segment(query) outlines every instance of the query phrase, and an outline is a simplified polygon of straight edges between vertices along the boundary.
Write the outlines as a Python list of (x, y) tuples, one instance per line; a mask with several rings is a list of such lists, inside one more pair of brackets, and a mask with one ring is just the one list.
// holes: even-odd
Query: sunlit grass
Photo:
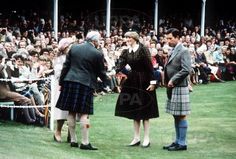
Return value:
[[(127, 147), (126, 145), (131, 141), (133, 133), (132, 125), (132, 121), (124, 118), (115, 117), (114, 112), (117, 94), (110, 94), (103, 96), (99, 96), (95, 98), (95, 113), (91, 118), (90, 140), (93, 145), (100, 149), (97, 151), (83, 151), (77, 148), (72, 148), (66, 143), (67, 131), (67, 124), (63, 129), (63, 142), (59, 144), (53, 141), (53, 132), (46, 128), (23, 125), (19, 123), (8, 121), (0, 121), (0, 158), (3, 159), (89, 159), (197, 159), (201, 158), (206, 159), (236, 159), (236, 125), (236, 81), (223, 83), (211, 83), (207, 85), (202, 85), (194, 86), (194, 90), (191, 94), (191, 102), (192, 112), (189, 118), (188, 151), (182, 152), (170, 152), (162, 150), (162, 146), (171, 142), (174, 137), (173, 120), (171, 116), (165, 113), (164, 107), (166, 98), (165, 88), (159, 88), (157, 92), (160, 114), (160, 118), (151, 120), (151, 128), (150, 132), (151, 142), (151, 147), (146, 149), (139, 147)], [(77, 122), (77, 131), (78, 139), (80, 139), (79, 124)]]

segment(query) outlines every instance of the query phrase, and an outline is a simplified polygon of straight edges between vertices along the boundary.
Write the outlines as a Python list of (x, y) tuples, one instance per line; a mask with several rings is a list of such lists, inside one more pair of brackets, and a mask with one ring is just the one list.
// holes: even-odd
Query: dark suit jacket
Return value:
[(183, 86), (188, 86), (188, 82), (187, 77), (190, 73), (191, 71), (191, 59), (190, 54), (187, 48), (186, 48), (181, 44), (179, 45), (177, 45), (176, 48), (174, 48), (173, 52), (170, 56), (168, 61), (165, 67), (165, 83), (168, 84), (169, 80), (173, 81), (173, 84), (176, 86), (182, 87)]
[[(24, 96), (16, 92), (11, 91), (10, 88), (10, 82), (0, 81), (0, 101), (13, 101), (20, 105), (32, 105), (31, 100)], [(0, 79), (6, 79), (6, 77), (4, 73), (5, 69), (3, 65), (0, 64)]]
[(91, 88), (96, 88), (97, 80), (97, 76), (98, 78), (99, 76), (102, 81), (106, 81), (108, 78), (106, 74), (105, 68), (104, 65), (104, 58), (102, 52), (101, 52), (95, 48), (92, 44), (88, 42), (85, 42), (81, 44), (76, 44), (72, 45), (70, 50), (63, 65), (63, 67), (60, 78), (59, 83), (61, 86), (63, 83), (63, 81), (79, 82), (79, 83), (87, 86)]

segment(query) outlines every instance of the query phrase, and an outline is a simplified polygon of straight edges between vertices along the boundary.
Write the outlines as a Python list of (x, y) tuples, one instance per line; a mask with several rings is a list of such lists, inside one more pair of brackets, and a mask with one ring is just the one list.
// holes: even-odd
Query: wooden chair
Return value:
[(44, 114), (45, 118), (44, 116), (45, 123), (45, 126), (49, 127), (47, 126), (49, 126), (50, 114), (49, 103), (50, 105), (50, 90), (47, 85), (45, 85), (44, 90), (44, 95), (43, 93), (44, 97), (44, 105), (46, 106), (44, 110)]

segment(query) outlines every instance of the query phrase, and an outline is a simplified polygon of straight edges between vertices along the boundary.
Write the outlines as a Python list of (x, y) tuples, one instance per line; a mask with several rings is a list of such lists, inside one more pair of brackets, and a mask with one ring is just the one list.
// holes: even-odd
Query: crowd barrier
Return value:
[(44, 105), (15, 105), (13, 101), (0, 101), (0, 108), (10, 108), (10, 119), (13, 120), (14, 120), (14, 108), (22, 108), (20, 109), (29, 108), (45, 108), (47, 110), (47, 114), (43, 114), (45, 115), (45, 118), (49, 118), (50, 120), (50, 130), (54, 131), (54, 116), (55, 98), (55, 78), (56, 77), (52, 76), (47, 78), (27, 79), (0, 79), (0, 81), (7, 82), (11, 81), (12, 82), (22, 82), (33, 81), (50, 80), (50, 85), (51, 89), (50, 93), (52, 94), (50, 96), (51, 98), (49, 103)]

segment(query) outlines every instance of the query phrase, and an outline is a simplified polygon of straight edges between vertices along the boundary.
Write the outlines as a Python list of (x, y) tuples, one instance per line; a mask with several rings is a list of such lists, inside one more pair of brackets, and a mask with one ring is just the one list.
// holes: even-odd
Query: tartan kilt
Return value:
[(93, 114), (93, 89), (89, 87), (76, 82), (65, 81), (62, 86), (61, 89), (61, 91), (59, 97), (57, 101), (56, 107), (62, 110), (67, 110), (71, 112), (79, 113), (84, 114)]
[(176, 87), (172, 88), (167, 88), (167, 94), (168, 98), (166, 104), (166, 112), (173, 115), (186, 115), (190, 114), (191, 109), (190, 108), (190, 102), (189, 91), (188, 87)]

